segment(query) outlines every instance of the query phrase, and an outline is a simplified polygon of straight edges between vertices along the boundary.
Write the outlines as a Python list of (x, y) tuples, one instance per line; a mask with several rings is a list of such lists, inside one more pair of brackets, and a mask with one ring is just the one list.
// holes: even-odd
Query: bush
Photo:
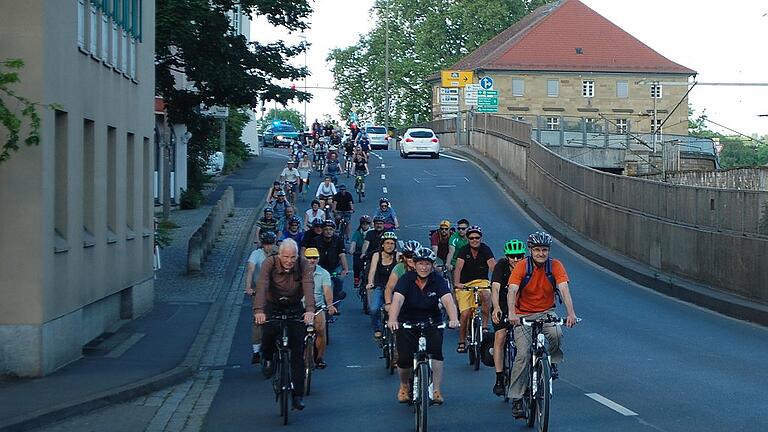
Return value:
[(180, 227), (172, 221), (166, 219), (161, 221), (157, 224), (157, 228), (155, 232), (155, 244), (163, 248), (168, 247), (171, 243), (173, 238), (171, 230), (175, 229)]
[(181, 209), (194, 209), (200, 207), (204, 200), (204, 195), (200, 191), (192, 189), (188, 190), (181, 189), (180, 206)]

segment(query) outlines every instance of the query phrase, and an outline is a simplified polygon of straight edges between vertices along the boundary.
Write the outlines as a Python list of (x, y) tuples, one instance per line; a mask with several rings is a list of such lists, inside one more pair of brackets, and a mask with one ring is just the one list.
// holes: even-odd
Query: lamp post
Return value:
[[(307, 38), (303, 33), (298, 37), (300, 37), (302, 41), (302, 45), (304, 49), (304, 63), (305, 71), (307, 68)], [(308, 124), (307, 113), (307, 102), (305, 99), (303, 103), (304, 107), (304, 128), (306, 128)], [(307, 77), (305, 74), (304, 79), (304, 92), (307, 93)]]
[(389, 132), (390, 118), (390, 103), (389, 80), (390, 57), (389, 52), (389, 0), (386, 0), (385, 13), (386, 14), (385, 21), (385, 92), (386, 96), (385, 113), (385, 129)]

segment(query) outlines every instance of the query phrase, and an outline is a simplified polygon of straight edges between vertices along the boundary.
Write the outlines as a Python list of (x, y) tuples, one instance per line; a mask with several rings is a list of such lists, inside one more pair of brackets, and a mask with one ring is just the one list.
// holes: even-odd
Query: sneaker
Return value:
[(403, 403), (408, 403), (410, 402), (410, 398), (408, 385), (405, 385), (401, 384), (397, 395), (398, 402)]
[(431, 399), (431, 404), (441, 405), (445, 402), (442, 396), (440, 391), (435, 390)]
[(252, 354), (252, 357), (251, 364), (257, 364), (261, 363), (261, 354), (258, 352), (256, 352)]
[(292, 401), (292, 403), (293, 409), (298, 410), (302, 410), (306, 407), (305, 406), (303, 402), (303, 398), (300, 396), (293, 396)]
[(550, 372), (551, 378), (553, 381), (558, 379), (559, 377), (559, 372), (556, 364), (551, 364), (551, 368)]
[(523, 403), (522, 399), (513, 399), (512, 404), (512, 412), (513, 416), (517, 419), (526, 417), (525, 416), (525, 415), (523, 407)]
[(504, 381), (503, 377), (497, 377), (495, 385), (493, 387), (493, 393), (497, 396), (503, 396), (505, 392), (504, 385)]
[(327, 363), (321, 358), (318, 358), (315, 365), (317, 369), (324, 369), (327, 367)]

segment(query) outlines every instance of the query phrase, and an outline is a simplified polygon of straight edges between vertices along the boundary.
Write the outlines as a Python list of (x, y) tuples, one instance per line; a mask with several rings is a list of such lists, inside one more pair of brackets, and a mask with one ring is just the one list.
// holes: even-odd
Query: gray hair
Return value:
[(287, 238), (282, 241), (279, 246), (278, 253), (280, 253), (286, 250), (290, 250), (294, 252), (298, 255), (299, 249), (297, 244), (293, 239)]

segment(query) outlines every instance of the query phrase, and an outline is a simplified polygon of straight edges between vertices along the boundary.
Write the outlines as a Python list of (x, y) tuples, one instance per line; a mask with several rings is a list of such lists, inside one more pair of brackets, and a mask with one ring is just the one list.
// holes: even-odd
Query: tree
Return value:
[(37, 104), (13, 91), (10, 86), (20, 82), (18, 71), (23, 68), (24, 62), (20, 59), (7, 59), (0, 62), (0, 125), (7, 130), (7, 138), (0, 151), (0, 164), (10, 159), (11, 153), (20, 150), (19, 143), (22, 138), (22, 127), (25, 120), (29, 122), (29, 131), (23, 139), (23, 143), (28, 146), (38, 145), (40, 141), (40, 132), (41, 120), (36, 108)]
[(298, 130), (304, 130), (305, 126), (303, 121), (302, 114), (298, 110), (291, 108), (279, 109), (271, 108), (264, 117), (263, 121), (259, 128), (260, 129), (266, 126), (267, 123), (276, 120), (288, 121), (290, 123)]
[[(339, 92), (337, 100), (342, 118), (348, 118), (353, 106), (361, 120), (382, 123), (386, 117), (385, 62), (385, 41), (389, 38), (390, 104), (390, 118), (393, 126), (402, 126), (413, 122), (417, 114), (422, 120), (430, 117), (431, 86), (425, 82), (426, 78), (446, 68), (517, 21), (535, 8), (547, 2), (542, 0), (490, 0), (479, 2), (472, 0), (377, 0), (372, 13), (378, 16), (373, 29), (361, 37), (355, 45), (333, 50), (326, 59), (332, 63), (335, 85)], [(386, 29), (387, 20), (390, 24), (388, 35)]]

